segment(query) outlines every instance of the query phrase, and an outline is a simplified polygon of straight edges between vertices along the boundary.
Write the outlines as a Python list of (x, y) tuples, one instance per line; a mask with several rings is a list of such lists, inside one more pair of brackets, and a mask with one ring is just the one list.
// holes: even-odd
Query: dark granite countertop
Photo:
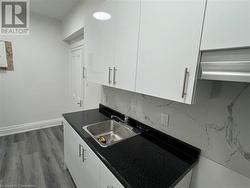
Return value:
[(82, 129), (82, 127), (90, 124), (100, 122), (109, 119), (110, 115), (115, 115), (122, 118), (125, 116), (117, 112), (100, 104), (100, 109), (91, 110), (64, 114), (63, 116), (66, 120), (89, 146), (123, 185), (126, 187), (143, 188), (163, 188), (174, 187), (194, 166), (198, 162), (200, 150), (192, 146), (172, 137), (162, 133), (143, 124), (131, 118), (129, 120), (129, 125), (140, 129), (142, 133), (136, 136), (123, 141), (105, 148), (101, 147), (89, 134)]

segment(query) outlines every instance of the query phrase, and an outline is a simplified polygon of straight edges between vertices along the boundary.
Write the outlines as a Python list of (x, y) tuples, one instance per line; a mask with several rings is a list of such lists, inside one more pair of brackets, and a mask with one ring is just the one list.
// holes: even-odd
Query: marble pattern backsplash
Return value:
[[(219, 82), (199, 81), (198, 88), (196, 94), (196, 102), (192, 105), (188, 105), (131, 92), (107, 87), (103, 87), (102, 99), (102, 103), (142, 122), (150, 126), (195, 146), (201, 149), (203, 156), (237, 172), (249, 178), (250, 178), (250, 84), (227, 82)], [(161, 114), (169, 114), (169, 123), (167, 127), (161, 126)]]

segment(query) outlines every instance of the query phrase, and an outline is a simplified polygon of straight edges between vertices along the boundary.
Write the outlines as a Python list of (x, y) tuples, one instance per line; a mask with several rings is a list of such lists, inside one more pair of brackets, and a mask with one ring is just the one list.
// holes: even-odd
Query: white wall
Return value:
[(0, 95), (2, 99), (2, 103), (1, 105), (3, 112), (4, 120), (0, 125), (2, 127), (45, 120), (59, 118), (63, 112), (67, 111), (68, 102), (69, 98), (67, 81), (68, 77), (67, 62), (68, 64), (67, 45), (62, 41), (61, 24), (59, 21), (49, 18), (32, 14), (31, 13), (30, 35), (26, 36), (16, 36), (0, 37), (2, 39), (8, 40), (12, 41), (14, 60), (14, 72), (0, 72), (2, 84), (0, 90)]
[(81, 0), (65, 17), (62, 22), (63, 38), (65, 39), (72, 35), (75, 32), (79, 30), (84, 27), (84, 21), (85, 15), (89, 9), (89, 8), (93, 6), (101, 0)]

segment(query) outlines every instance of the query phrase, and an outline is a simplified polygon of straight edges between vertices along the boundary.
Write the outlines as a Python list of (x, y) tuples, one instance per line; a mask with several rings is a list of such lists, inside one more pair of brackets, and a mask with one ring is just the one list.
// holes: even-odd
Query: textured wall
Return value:
[[(170, 101), (134, 93), (107, 87), (103, 87), (103, 92), (102, 103), (126, 114), (146, 124), (193, 145), (202, 149), (202, 155), (245, 176), (250, 178), (250, 85), (241, 83), (219, 82), (212, 82), (204, 81), (199, 83), (195, 105), (186, 105)], [(170, 114), (169, 125), (165, 130), (161, 125), (161, 113)]]

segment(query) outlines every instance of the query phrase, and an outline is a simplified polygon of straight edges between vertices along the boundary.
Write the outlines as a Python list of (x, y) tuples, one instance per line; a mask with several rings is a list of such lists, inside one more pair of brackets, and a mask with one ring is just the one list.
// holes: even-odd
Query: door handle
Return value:
[(82, 107), (83, 101), (81, 99), (80, 102), (76, 103), (81, 107)]
[(112, 68), (110, 66), (109, 68), (108, 72), (109, 70), (108, 79), (108, 83), (111, 84), (112, 82), (111, 78), (111, 74)]
[(189, 73), (188, 68), (185, 68), (184, 79), (183, 83), (182, 98), (185, 98), (187, 94), (187, 82), (189, 75)]
[(113, 76), (113, 83), (115, 86), (116, 82), (116, 74), (117, 70), (115, 66), (113, 69), (114, 69)]

